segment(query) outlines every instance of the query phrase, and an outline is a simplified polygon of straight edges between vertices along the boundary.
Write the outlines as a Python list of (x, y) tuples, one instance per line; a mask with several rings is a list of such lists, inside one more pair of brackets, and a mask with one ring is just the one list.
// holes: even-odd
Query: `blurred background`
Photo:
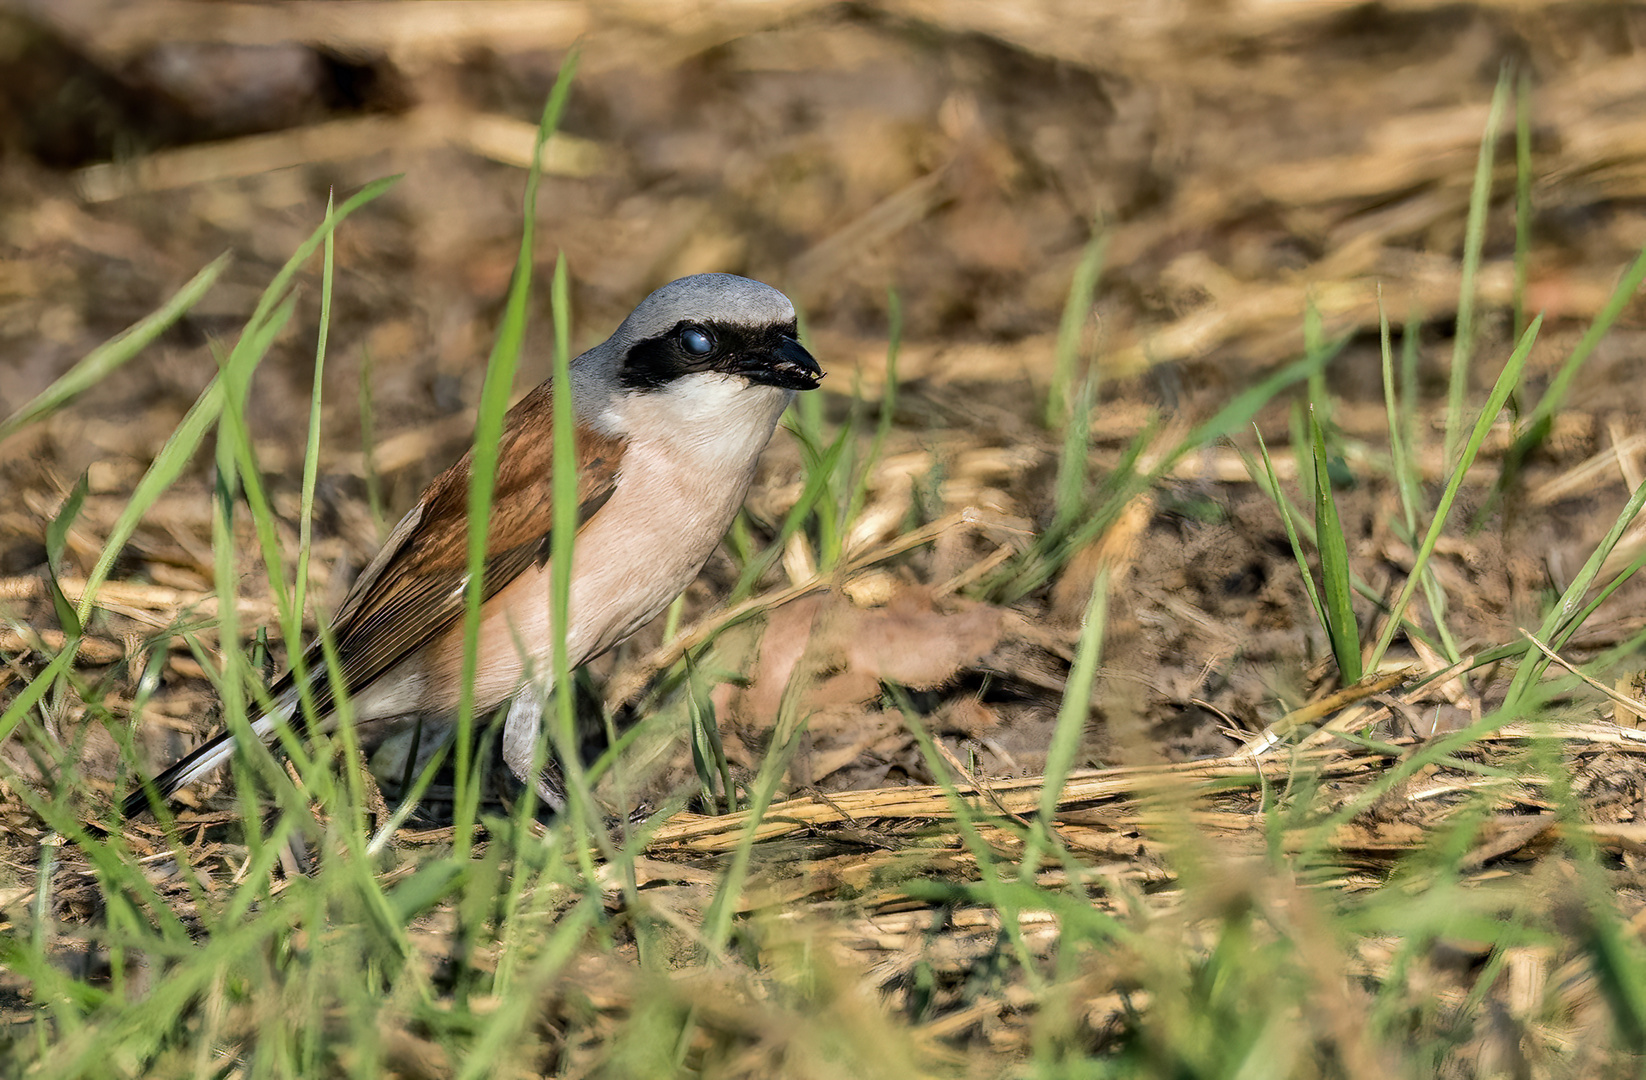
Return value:
[[(1101, 377), (1092, 446), (1099, 471), (1153, 422), (1183, 429), (1304, 350), (1306, 323), (1350, 343), (1327, 372), (1343, 431), (1375, 440), (1386, 432), (1377, 343), (1378, 305), (1416, 327), (1424, 408), (1441, 403), (1453, 348), (1467, 203), (1494, 87), (1504, 74), (1528, 91), (1532, 214), (1524, 308), (1549, 316), (1529, 366), (1531, 386), (1546, 382), (1646, 240), (1646, 5), (1619, 3), (1244, 0), (1141, 3), (752, 0), (599, 4), (560, 0), (250, 3), (203, 0), (5, 0), (0, 13), (0, 415), (29, 399), (97, 343), (147, 314), (219, 253), (234, 252), (227, 275), (180, 326), (69, 410), (10, 439), (0, 464), (0, 574), (30, 574), (45, 560), (40, 534), (76, 478), (88, 469), (91, 495), (68, 549), (85, 566), (144, 468), (215, 370), (213, 348), (236, 333), (274, 272), (322, 218), (328, 197), (396, 172), (405, 179), (341, 228), (326, 383), (317, 602), (332, 607), (391, 521), (469, 438), (481, 377), (518, 245), (524, 170), (538, 113), (568, 48), (582, 42), (582, 62), (537, 205), (539, 307), (517, 386), (548, 376), (547, 272), (560, 250), (569, 261), (578, 348), (600, 340), (647, 291), (679, 275), (712, 270), (750, 275), (787, 290), (805, 312), (834, 419), (883, 393), (892, 295), (905, 322), (891, 468), (874, 474), (875, 543), (944, 510), (976, 509), (995, 531), (913, 572), (929, 587), (1045, 526), (1059, 441), (1043, 424), (1058, 329), (1077, 269), (1096, 237), (1106, 245), (1094, 302), (1073, 312), (1079, 366)], [(1233, 458), (1212, 448), (1179, 464), (1170, 490), (1130, 520), (1107, 657), (1111, 674), (1099, 708), (1176, 757), (1230, 750), (1221, 714), (1255, 727), (1321, 647), (1293, 571), (1279, 520)], [(1559, 582), (1613, 518), (1616, 490), (1568, 486), (1532, 499), (1544, 513), (1444, 552), (1479, 640), (1502, 642), (1539, 591)], [(892, 641), (948, 635), (962, 643), (905, 682), (939, 684), (967, 663), (1026, 685), (1024, 735), (995, 768), (1033, 771), (1068, 650), (1020, 631), (892, 620)], [(1591, 360), (1535, 465), (1559, 473), (1639, 429), (1645, 405), (1638, 304)], [(319, 269), (311, 264), (297, 319), (257, 375), (252, 420), (262, 463), (292, 515), (314, 359)], [(1505, 114), (1481, 266), (1474, 390), (1490, 384), (1513, 336), (1515, 116)], [(210, 591), (205, 458), (136, 538), (127, 570), (161, 586)], [(1094, 569), (1076, 558), (1058, 583), (1018, 602), (1018, 613), (1065, 628), (1077, 622)], [(1387, 490), (1347, 496), (1364, 555), (1410, 560), (1385, 528)], [(794, 499), (800, 456), (780, 437), (753, 507), (770, 523)], [(1285, 402), (1259, 417), (1273, 442), (1288, 441)], [(857, 599), (882, 604), (910, 573)], [(914, 513), (924, 476), (938, 505)]]
[[(1588, 316), (1646, 237), (1646, 68), (1638, 54), (1646, 10), (1626, 3), (1348, 3), (1289, 0), (1154, 3), (745, 0), (602, 5), (561, 0), (239, 3), (204, 0), (8, 0), (0, 6), (0, 242), (4, 247), (0, 410), (19, 403), (97, 341), (149, 311), (214, 255), (235, 251), (233, 277), (193, 319), (203, 335), (235, 324), (270, 274), (320, 218), (328, 195), (398, 171), (407, 179), (343, 235), (332, 376), (347, 387), (370, 352), (389, 429), (470, 403), (514, 254), (529, 132), (566, 48), (583, 39), (586, 54), (539, 206), (541, 266), (566, 251), (582, 339), (596, 340), (649, 289), (680, 274), (717, 269), (757, 276), (792, 293), (845, 385), (859, 366), (870, 390), (885, 349), (887, 290), (900, 293), (910, 340), (905, 375), (948, 384), (1045, 385), (1053, 332), (1084, 245), (1100, 229), (1110, 242), (1086, 348), (1116, 394), (1217, 395), (1300, 349), (1305, 300), (1313, 298), (1331, 331), (1375, 327), (1374, 282), (1397, 321), (1417, 312), (1442, 337), (1453, 308), (1468, 188), (1493, 86), (1506, 63), (1532, 82), (1537, 211), (1529, 306), (1559, 319)], [(1512, 217), (1493, 217), (1480, 289), (1488, 301), (1508, 301)], [(309, 349), (294, 346), (265, 382), (271, 405), (306, 386)], [(170, 340), (164, 365), (193, 388), (188, 342)]]

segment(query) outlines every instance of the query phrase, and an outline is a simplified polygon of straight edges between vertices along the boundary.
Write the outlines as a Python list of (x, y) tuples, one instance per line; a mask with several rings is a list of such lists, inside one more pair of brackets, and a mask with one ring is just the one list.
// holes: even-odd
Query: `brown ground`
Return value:
[[(412, 5), (359, 25), (324, 5), (290, 6), (254, 26), (255, 7), (64, 0), (11, 0), (0, 22), (0, 414), (21, 405), (94, 345), (152, 310), (213, 256), (235, 252), (225, 279), (179, 328), (67, 410), (8, 441), (0, 465), (0, 592), (16, 629), (53, 625), (41, 586), (43, 529), (79, 474), (90, 469), (91, 496), (70, 538), (70, 567), (88, 568), (143, 469), (215, 369), (212, 348), (234, 334), (275, 270), (322, 217), (327, 195), (397, 171), (406, 178), (339, 231), (314, 566), (319, 607), (333, 607), (382, 534), (369, 503), (358, 388), (370, 385), (383, 506), (391, 520), (464, 444), (518, 240), (523, 170), (477, 151), (484, 117), (506, 117), (518, 148), (574, 34), (588, 43), (563, 130), (574, 139), (539, 203), (538, 295), (559, 248), (570, 262), (577, 345), (597, 342), (648, 289), (683, 273), (727, 269), (784, 287), (807, 312), (833, 420), (883, 392), (889, 288), (907, 321), (895, 426), (855, 541), (863, 552), (948, 513), (972, 512), (933, 544), (877, 562), (840, 592), (814, 595), (722, 638), (717, 658), (754, 674), (750, 688), (716, 696), (735, 763), (753, 764), (773, 717), (784, 657), (807, 643), (824, 676), (796, 781), (838, 790), (929, 779), (899, 716), (880, 709), (881, 681), (908, 684), (953, 747), (998, 777), (1039, 773), (1091, 577), (1100, 560), (1115, 568), (1104, 670), (1085, 754), (1095, 764), (1223, 755), (1331, 681), (1279, 517), (1224, 446), (1193, 454), (1090, 555), (1010, 605), (975, 598), (968, 572), (1047, 523), (1058, 442), (1038, 424), (1063, 299), (1096, 220), (1109, 237), (1106, 266), (1080, 350), (1103, 378), (1092, 459), (1099, 476), (1156, 417), (1173, 437), (1302, 350), (1306, 303), (1349, 345), (1328, 371), (1356, 485), (1343, 493), (1355, 568), (1387, 594), (1412, 561), (1378, 457), (1387, 442), (1378, 369), (1376, 288), (1393, 320), (1420, 318), (1427, 478), (1438, 492), (1440, 424), (1471, 175), (1501, 65), (1531, 76), (1535, 186), (1527, 308), (1549, 316), (1528, 370), (1539, 393), (1646, 239), (1646, 5), (1485, 3), (1092, 5), (1079, 3), (779, 2), (551, 22), (564, 5), (516, 5), (517, 25), (459, 33), (422, 24)], [(1508, 437), (1498, 431), (1437, 562), (1465, 652), (1509, 642), (1567, 582), (1638, 482), (1646, 371), (1638, 303), (1596, 353), (1512, 499), (1472, 531)], [(129, 701), (137, 656), (210, 589), (207, 452), (125, 551), (84, 664)], [(317, 315), (318, 271), (311, 266), (297, 318), (257, 375), (252, 423), (277, 506), (294, 522)], [(1513, 278), (1512, 141), (1503, 142), (1480, 282), (1483, 309), (1471, 400), (1478, 403), (1508, 353)], [(136, 729), (150, 762), (170, 761), (213, 722), (198, 662), (164, 632), (170, 662)], [(751, 507), (760, 537), (798, 495), (799, 451), (780, 434)], [(1578, 642), (1589, 651), (1639, 629), (1641, 590), (1623, 592)], [(1409, 711), (1407, 730), (1454, 725), (1491, 693), (1483, 684)], [(736, 573), (720, 556), (692, 592), (688, 620), (709, 611)], [(519, 379), (522, 387), (548, 374), (546, 299)], [(43, 663), (8, 629), (1, 688)], [(270, 619), (259, 570), (247, 555), (243, 594), (251, 626)], [(765, 582), (771, 592), (810, 574), (817, 553), (796, 549)], [(1277, 458), (1289, 458), (1287, 399), (1259, 416)], [(662, 637), (654, 626), (599, 674), (632, 673)], [(113, 779), (112, 742), (94, 731), (86, 747), (88, 774)], [(145, 173), (94, 168), (191, 146)], [(269, 172), (238, 164), (250, 147), (302, 164)], [(24, 769), (33, 732), (0, 749)]]

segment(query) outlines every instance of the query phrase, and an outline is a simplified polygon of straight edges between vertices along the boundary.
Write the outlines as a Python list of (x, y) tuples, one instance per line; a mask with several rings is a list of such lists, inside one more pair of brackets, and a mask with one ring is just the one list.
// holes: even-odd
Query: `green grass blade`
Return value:
[(526, 327), (529, 304), (531, 220), (534, 212), (528, 207), (526, 237), (495, 344), (488, 363), (475, 425), (468, 499), (468, 558), (465, 594), (462, 681), (455, 737), (454, 818), (458, 856), (465, 858), (472, 839), (472, 824), (478, 811), (479, 787), (472, 762), (480, 615), (484, 586), (484, 567), (500, 442)]
[(1484, 241), (1486, 219), (1490, 204), (1493, 161), (1496, 139), (1511, 87), (1509, 71), (1505, 66), (1494, 91), (1475, 171), (1466, 226), (1454, 344), (1449, 380), (1444, 457), (1449, 462), (1454, 459), (1462, 432), (1464, 403), (1475, 336), (1476, 283)]
[[(1302, 583), (1322, 630), (1329, 634), (1330, 622), (1307, 561), (1307, 556), (1299, 534), (1297, 521), (1289, 500), (1281, 494), (1279, 482), (1269, 451), (1258, 427), (1254, 423), (1253, 430), (1256, 436), (1268, 479), (1269, 486), (1281, 515)], [(1248, 463), (1248, 471), (1255, 473)]]
[(64, 647), (67, 652), (74, 653), (83, 628), (75, 609), (61, 588), (62, 560), (69, 531), (79, 514), (89, 489), (89, 473), (82, 473), (56, 514), (47, 525), (44, 538), (48, 565), (48, 582), (52, 603), (62, 630), (67, 638)]
[(1397, 395), (1390, 323), (1383, 305), (1382, 290), (1379, 285), (1378, 297), (1381, 373), (1389, 434), (1392, 468), (1404, 520), (1408, 532), (1415, 534), (1422, 507), (1419, 475), (1407, 437), (1410, 426), (1406, 421), (1408, 412), (1414, 409), (1415, 403), (1407, 396)]
[(454, 746), (456, 761), (454, 821), (457, 831), (457, 857), (466, 858), (472, 842), (472, 824), (478, 811), (479, 792), (472, 764), (475, 680), (478, 667), (479, 612), (483, 594), (483, 569), (498, 457), (498, 449), (529, 314), (537, 202), (543, 147), (559, 124), (578, 63), (578, 51), (575, 47), (563, 62), (540, 119), (524, 192), (522, 236), (511, 284), (496, 342), (490, 355), (475, 428), (469, 496), (468, 577), (465, 593), (463, 672)]
[[(1390, 326), (1383, 304), (1380, 286), (1378, 294), (1381, 369), (1389, 434), (1392, 469), (1401, 506), (1405, 537), (1409, 543), (1416, 544), (1417, 523), (1424, 510), (1418, 468), (1412, 456), (1410, 436), (1415, 423), (1413, 398), (1409, 390), (1397, 396)], [(1431, 567), (1425, 567), (1422, 584), (1435, 634), (1444, 655), (1451, 664), (1462, 658), (1446, 620), (1447, 604), (1444, 589)], [(1403, 343), (1403, 375), (1409, 367), (1415, 348), (1415, 327), (1407, 326)]]
[(1547, 389), (1526, 419), (1521, 440), (1535, 443), (1547, 433), (1547, 423), (1563, 405), (1578, 372), (1613, 327), (1646, 280), (1646, 249), (1644, 247), (1617, 284), (1600, 312), (1551, 381)]
[(551, 305), (555, 328), (553, 416), (553, 531), (551, 537), (550, 609), (553, 627), (552, 656), (555, 715), (546, 733), (554, 746), (567, 798), (567, 817), (586, 888), (599, 889), (590, 851), (592, 843), (603, 847), (609, 861), (616, 858), (605, 834), (597, 827), (600, 817), (579, 752), (575, 693), (565, 628), (571, 624), (570, 595), (577, 518), (578, 478), (576, 469), (575, 416), (571, 390), (569, 285), (563, 252), (557, 258), (551, 292)]
[(0, 441), (57, 410), (131, 359), (192, 308), (209, 290), (229, 264), (232, 257), (227, 252), (202, 269), (159, 309), (94, 349), (39, 394), (0, 422)]
[(1091, 417), (1095, 403), (1097, 379), (1090, 378), (1084, 381), (1068, 412), (1055, 486), (1053, 518), (1046, 531), (1052, 537), (1063, 535), (1088, 509), (1086, 502), (1091, 442)]
[[(332, 300), (335, 252), (335, 235), (329, 233), (326, 237), (323, 257), (319, 323), (303, 466), (299, 526), (299, 543), (297, 569), (295, 576), (293, 605), (300, 617), (305, 605), (312, 543), (313, 507), (317, 483), (324, 371)], [(333, 207), (333, 198), (328, 196), (327, 211), (329, 217)]]
[(74, 648), (65, 648), (33, 679), (28, 682), (13, 698), (0, 716), (0, 744), (4, 743), (51, 688), (58, 676), (67, 673), (74, 659), (75, 653)]
[(1346, 538), (1338, 515), (1331, 481), (1324, 431), (1312, 407), (1309, 414), (1311, 444), (1314, 463), (1314, 486), (1317, 542), (1321, 565), (1321, 592), (1327, 619), (1326, 628), (1344, 685), (1352, 685), (1360, 680), (1362, 673), (1359, 634), (1351, 603), (1352, 589)]
[(901, 302), (896, 290), (888, 290), (888, 337), (885, 381), (874, 435), (863, 462), (855, 470), (857, 478), (852, 487), (845, 514), (843, 530), (848, 531), (857, 520), (866, 501), (873, 467), (880, 460), (894, 420), (897, 404), (898, 382), (898, 356), (900, 351), (903, 323)]
[(806, 719), (800, 712), (800, 696), (808, 682), (797, 665), (781, 697), (772, 739), (749, 790), (748, 821), (731, 855), (713, 900), (703, 917), (703, 935), (711, 950), (710, 961), (717, 962), (731, 939), (734, 917), (748, 876), (753, 847), (760, 825), (799, 746)]
[(1390, 610), (1383, 629), (1366, 667), (1377, 670), (1401, 623), (1408, 605), (1437, 543), (1465, 477), (1499, 412), (1516, 386), (1542, 323), (1540, 315), (1528, 327), (1500, 374), (1449, 479), (1427, 532), (1415, 558), (1413, 568)]
[[(1303, 335), (1306, 355), (1314, 355), (1331, 348), (1331, 343), (1326, 339), (1323, 319), (1312, 292), (1306, 295), (1303, 316)], [(1308, 378), (1307, 398), (1312, 412), (1318, 413), (1320, 424), (1328, 427), (1332, 424), (1331, 413), (1332, 399), (1327, 389), (1323, 366), (1311, 372)]]
[(89, 573), (77, 611), (82, 622), (89, 617), (95, 601), (95, 594), (147, 511), (185, 470), (208, 430), (212, 427), (222, 406), (222, 389), (220, 379), (214, 377), (167, 439), (118, 516), (103, 551)]
[[(1642, 483), (1635, 491), (1608, 531), (1564, 591), (1559, 601), (1546, 616), (1539, 628), (1537, 638), (1557, 650), (1603, 600), (1604, 595), (1585, 607), (1582, 601), (1603, 565), (1626, 531), (1646, 506), (1646, 483)], [(1510, 709), (1524, 700), (1533, 685), (1542, 675), (1549, 661), (1535, 646), (1527, 642), (1522, 651), (1522, 661), (1505, 697), (1505, 708)], [(1605, 592), (1607, 596), (1634, 571), (1632, 567), (1611, 584)]]
[(1584, 943), (1602, 996), (1608, 1003), (1618, 1032), (1635, 1056), (1646, 1053), (1646, 960), (1636, 942), (1633, 928), (1620, 927), (1616, 914), (1608, 906), (1596, 901), (1590, 905), (1582, 928)]
[(1519, 75), (1516, 96), (1516, 183), (1513, 305), (1513, 329), (1516, 336), (1523, 332), (1526, 323), (1525, 296), (1528, 280), (1533, 212), (1532, 197), (1533, 179), (1531, 101), (1531, 72), (1523, 67)]
[(1091, 308), (1104, 263), (1109, 236), (1100, 230), (1088, 242), (1076, 267), (1060, 320), (1054, 356), (1054, 371), (1048, 394), (1044, 420), (1047, 428), (1055, 430), (1067, 422), (1071, 388), (1074, 383), (1081, 336)]
[(1078, 756), (1087, 726), (1106, 624), (1109, 575), (1106, 568), (1096, 575), (1085, 612), (1075, 658), (1068, 676), (1048, 750), (1036, 821), (1038, 828), (1030, 833), (1026, 843), (1019, 876), (1021, 881), (1032, 882), (1039, 868), (1040, 856), (1047, 848), (1056, 846), (1053, 831), (1059, 797)]

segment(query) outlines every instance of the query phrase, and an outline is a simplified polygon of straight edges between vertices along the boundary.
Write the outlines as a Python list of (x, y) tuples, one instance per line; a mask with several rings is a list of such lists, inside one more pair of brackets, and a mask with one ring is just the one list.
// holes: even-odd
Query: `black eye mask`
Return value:
[(618, 379), (625, 389), (647, 392), (663, 389), (678, 378), (692, 373), (713, 372), (739, 375), (758, 383), (794, 390), (813, 389), (823, 375), (814, 358), (797, 342), (794, 322), (757, 327), (734, 323), (682, 321), (665, 333), (636, 343), (626, 354)]

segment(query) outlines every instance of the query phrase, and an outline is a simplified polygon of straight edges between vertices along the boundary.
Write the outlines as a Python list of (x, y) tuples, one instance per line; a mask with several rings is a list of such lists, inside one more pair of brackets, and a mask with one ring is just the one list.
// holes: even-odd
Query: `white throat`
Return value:
[(666, 449), (683, 465), (685, 457), (706, 470), (752, 471), (759, 454), (769, 440), (781, 415), (794, 396), (794, 391), (753, 383), (741, 376), (719, 373), (692, 373), (656, 391), (617, 394), (596, 420), (597, 427), (629, 440), (629, 455), (642, 448)]

